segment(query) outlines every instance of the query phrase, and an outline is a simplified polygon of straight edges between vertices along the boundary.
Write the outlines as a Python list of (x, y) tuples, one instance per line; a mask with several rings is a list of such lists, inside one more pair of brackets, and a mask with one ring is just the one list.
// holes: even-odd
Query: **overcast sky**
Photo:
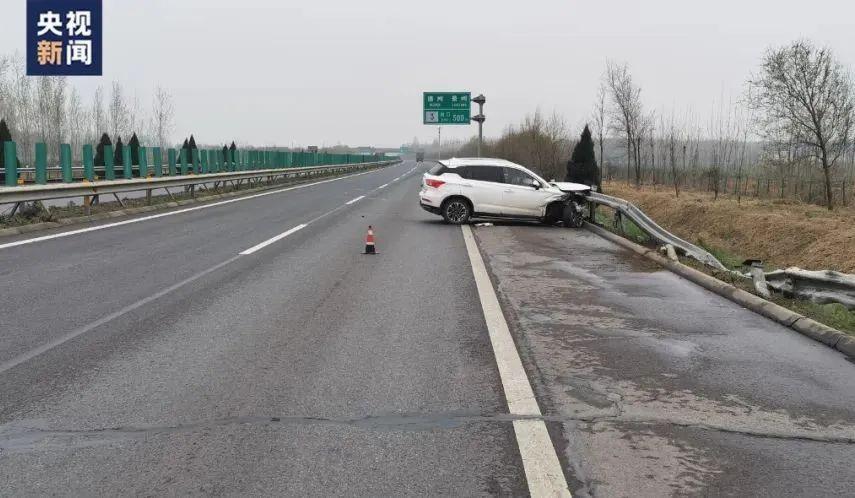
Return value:
[[(848, 0), (695, 0), (525, 1), (470, 0), (418, 2), (395, 0), (317, 0), (310, 2), (287, 0), (104, 0), (104, 77), (72, 79), (88, 99), (95, 86), (118, 80), (146, 106), (157, 83), (172, 91), (177, 109), (175, 138), (193, 133), (202, 144), (235, 140), (257, 145), (336, 144), (396, 146), (417, 136), (425, 142), (436, 136), (436, 128), (421, 125), (422, 91), (470, 91), (487, 95), (485, 134), (492, 135), (539, 107), (546, 112), (559, 111), (573, 127), (583, 123), (590, 112), (606, 59), (628, 63), (648, 108), (709, 113), (715, 100), (738, 95), (766, 47), (805, 37), (833, 48), (841, 61), (855, 68), (855, 2)], [(7, 53), (25, 50), (25, 0), (3, 0), (0, 51)], [(467, 137), (478, 130), (473, 126), (443, 127), (443, 136)]]

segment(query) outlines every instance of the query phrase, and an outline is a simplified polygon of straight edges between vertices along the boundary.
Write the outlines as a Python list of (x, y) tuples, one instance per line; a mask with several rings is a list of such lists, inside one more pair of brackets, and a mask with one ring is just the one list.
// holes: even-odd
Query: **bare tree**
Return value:
[(625, 140), (627, 155), (627, 179), (629, 183), (631, 176), (631, 163), (634, 156), (636, 167), (636, 184), (640, 185), (640, 159), (638, 155), (638, 145), (637, 136), (638, 128), (641, 124), (643, 111), (640, 99), (640, 90), (633, 81), (626, 64), (619, 65), (613, 62), (607, 62), (605, 80), (609, 91), (612, 107), (611, 118), (612, 128), (617, 132), (622, 135)]
[(72, 149), (72, 154), (79, 150), (86, 139), (87, 131), (86, 125), (88, 118), (82, 104), (81, 98), (76, 88), (71, 87), (67, 102), (66, 120), (67, 126), (67, 137)]
[(90, 133), (87, 142), (95, 143), (106, 130), (107, 129), (106, 116), (104, 109), (103, 94), (103, 88), (99, 86), (95, 90), (93, 95), (92, 106), (90, 113), (91, 123)]
[(129, 108), (124, 95), (124, 92), (120, 83), (116, 81), (113, 81), (108, 111), (109, 127), (110, 133), (114, 140), (128, 131)]
[(155, 91), (152, 108), (152, 131), (159, 146), (162, 148), (167, 145), (173, 127), (174, 111), (173, 99), (170, 93), (162, 87), (158, 86)]
[(798, 41), (784, 47), (770, 49), (763, 58), (760, 75), (750, 81), (749, 100), (753, 107), (765, 115), (764, 125), (767, 130), (788, 129), (794, 134), (794, 141), (812, 151), (812, 156), (819, 160), (824, 176), (826, 204), (829, 210), (833, 208), (833, 196), (831, 180), (831, 170), (850, 145), (855, 107), (850, 76), (828, 48), (817, 48), (807, 41)]
[[(594, 129), (593, 132), (597, 139), (599, 151), (600, 181), (603, 178), (611, 179), (610, 171), (606, 165), (604, 153), (605, 137), (608, 125), (607, 102), (607, 90), (605, 81), (602, 81), (598, 89), (597, 99), (595, 103), (592, 119)], [(602, 190), (601, 185), (597, 186)]]

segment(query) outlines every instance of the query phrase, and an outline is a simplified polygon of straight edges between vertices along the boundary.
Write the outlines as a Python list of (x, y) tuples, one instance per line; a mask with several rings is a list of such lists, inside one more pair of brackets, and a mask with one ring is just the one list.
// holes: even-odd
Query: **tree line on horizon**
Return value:
[[(848, 69), (837, 60), (830, 48), (818, 47), (808, 40), (798, 40), (784, 46), (768, 48), (756, 73), (747, 79), (748, 90), (738, 101), (716, 102), (707, 122), (703, 123), (689, 110), (680, 118), (675, 111), (657, 113), (644, 107), (641, 87), (633, 78), (627, 64), (607, 61), (591, 115), (586, 121), (582, 135), (590, 132), (601, 179), (621, 179), (638, 187), (644, 184), (669, 185), (678, 197), (682, 188), (708, 190), (716, 199), (721, 194), (779, 197), (791, 197), (820, 202), (831, 210), (837, 202), (845, 205), (855, 189), (855, 88)], [(565, 119), (555, 113), (547, 117), (538, 109), (517, 124), (506, 127), (499, 137), (484, 140), (482, 155), (500, 157), (529, 166), (546, 178), (562, 178), (573, 161), (571, 157), (580, 138), (574, 137)], [(467, 142), (445, 145), (458, 155), (475, 155), (477, 136)]]

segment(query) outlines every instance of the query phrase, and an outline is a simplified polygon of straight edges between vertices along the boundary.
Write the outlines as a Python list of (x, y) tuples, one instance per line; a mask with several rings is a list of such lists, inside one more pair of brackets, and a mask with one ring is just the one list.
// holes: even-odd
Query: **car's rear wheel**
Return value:
[(472, 214), (470, 206), (466, 200), (459, 198), (452, 198), (443, 205), (442, 211), (442, 215), (446, 222), (452, 224), (459, 225), (467, 223)]

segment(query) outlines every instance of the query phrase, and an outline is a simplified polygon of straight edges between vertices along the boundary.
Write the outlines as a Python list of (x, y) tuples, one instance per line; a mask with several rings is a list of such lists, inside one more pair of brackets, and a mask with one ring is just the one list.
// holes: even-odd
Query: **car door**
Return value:
[[(503, 214), (510, 216), (539, 217), (544, 215), (544, 207), (555, 194), (542, 187), (547, 187), (538, 180), (524, 171), (515, 168), (503, 167), (504, 187), (502, 192), (503, 196), (501, 209)], [(536, 188), (532, 185), (541, 185), (541, 188)]]
[(503, 191), (505, 186), (503, 182), (503, 173), (501, 167), (481, 165), (457, 168), (462, 179), (460, 192), (472, 201), (474, 211), (481, 214), (496, 215), (502, 214), (501, 209)]

